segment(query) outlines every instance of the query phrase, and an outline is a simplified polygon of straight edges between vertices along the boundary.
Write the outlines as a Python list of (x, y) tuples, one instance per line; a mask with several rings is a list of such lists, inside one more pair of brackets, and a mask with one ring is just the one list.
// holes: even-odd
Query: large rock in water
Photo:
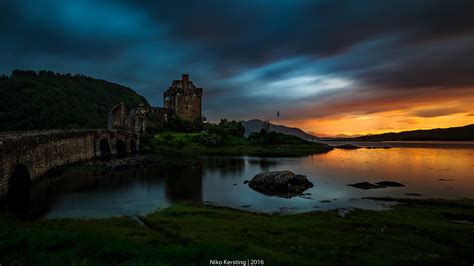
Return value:
[(254, 176), (249, 183), (249, 186), (253, 189), (264, 194), (277, 196), (284, 197), (291, 197), (302, 194), (306, 189), (313, 187), (313, 184), (303, 175), (297, 175), (290, 171), (274, 171), (272, 172), (263, 172)]

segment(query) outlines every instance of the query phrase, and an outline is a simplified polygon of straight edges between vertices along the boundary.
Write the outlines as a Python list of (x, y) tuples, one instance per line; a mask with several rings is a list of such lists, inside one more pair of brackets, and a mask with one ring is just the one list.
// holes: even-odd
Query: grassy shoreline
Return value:
[(153, 136), (146, 147), (143, 148), (144, 152), (152, 154), (178, 154), (201, 155), (211, 155), (234, 156), (240, 155), (257, 156), (303, 156), (331, 151), (333, 148), (325, 144), (308, 142), (300, 139), (295, 140), (293, 136), (285, 136), (294, 143), (286, 143), (275, 145), (259, 145), (245, 138), (235, 137), (228, 137), (226, 141), (218, 145), (205, 145), (196, 141), (196, 137), (200, 134), (194, 133), (165, 132)]
[(206, 146), (193, 146), (177, 147), (163, 146), (147, 152), (151, 154), (178, 154), (201, 155), (211, 155), (234, 156), (242, 155), (253, 156), (266, 156), (270, 157), (287, 156), (302, 156), (327, 152), (333, 149), (329, 148), (315, 144), (316, 145), (285, 145), (268, 147), (268, 146), (231, 145), (213, 146), (208, 147)]
[(59, 264), (81, 265), (140, 264), (147, 265), (166, 264), (208, 264), (210, 259), (241, 259), (263, 259), (266, 265), (312, 265), (316, 264), (333, 265), (347, 264), (356, 265), (411, 265), (418, 264), (441, 265), (471, 265), (474, 260), (474, 224), (474, 200), (416, 200), (403, 202), (386, 211), (355, 210), (343, 218), (335, 212), (313, 212), (290, 215), (274, 215), (253, 213), (227, 208), (191, 203), (182, 203), (140, 218), (146, 226), (142, 226), (132, 219), (126, 217), (94, 220), (66, 219), (54, 220), (24, 221), (8, 216), (0, 216), (0, 261), (1, 265), (20, 264), (54, 265)]

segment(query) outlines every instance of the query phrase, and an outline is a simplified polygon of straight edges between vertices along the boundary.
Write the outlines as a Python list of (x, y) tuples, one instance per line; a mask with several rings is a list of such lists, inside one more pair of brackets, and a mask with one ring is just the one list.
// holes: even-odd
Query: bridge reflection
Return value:
[[(203, 170), (201, 164), (195, 164), (191, 167), (184, 167), (180, 165), (172, 164), (147, 167), (143, 169), (132, 169), (116, 172), (110, 172), (92, 165), (80, 165), (66, 166), (37, 180), (28, 186), (24, 184), (30, 180), (24, 166), (14, 173), (17, 181), (11, 183), (12, 187), (11, 195), (4, 204), (4, 208), (23, 216), (34, 218), (47, 216), (51, 211), (64, 213), (87, 212), (92, 209), (96, 212), (100, 209), (105, 213), (112, 211), (117, 213), (117, 209), (123, 209), (122, 215), (129, 215), (132, 208), (146, 208), (145, 212), (154, 210), (176, 202), (186, 201), (203, 202), (202, 186)], [(91, 216), (102, 217), (100, 212)], [(67, 209), (63, 208), (67, 205)]]

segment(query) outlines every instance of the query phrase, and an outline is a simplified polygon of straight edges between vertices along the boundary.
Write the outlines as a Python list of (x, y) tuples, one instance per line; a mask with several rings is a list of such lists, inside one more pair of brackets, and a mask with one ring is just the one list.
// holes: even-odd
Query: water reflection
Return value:
[[(48, 218), (73, 217), (95, 218), (128, 215), (145, 214), (183, 200), (212, 203), (253, 211), (270, 212), (288, 210), (295, 212), (341, 208), (362, 208), (379, 209), (384, 208), (384, 203), (362, 199), (375, 196), (410, 197), (416, 196), (445, 198), (470, 197), (474, 196), (474, 149), (439, 149), (431, 148), (420, 148), (363, 149), (353, 150), (334, 150), (328, 153), (296, 158), (222, 157), (170, 157), (154, 158), (161, 163), (144, 168), (112, 173), (95, 168), (81, 166), (67, 167), (55, 175), (41, 180), (33, 184), (30, 204), (31, 212), (38, 216)], [(310, 195), (288, 199), (267, 196), (254, 191), (242, 183), (258, 173), (273, 170), (290, 170), (296, 173), (306, 175), (315, 186), (307, 191)], [(388, 180), (404, 183), (407, 187), (364, 190), (346, 186), (346, 184), (365, 181), (373, 183)]]
[(200, 162), (206, 170), (206, 174), (212, 175), (219, 172), (220, 178), (232, 178), (236, 176), (240, 176), (245, 168), (245, 162), (244, 158), (240, 158), (218, 157), (202, 157)]
[(249, 164), (259, 166), (261, 171), (269, 171), (270, 169), (271, 168), (277, 166), (278, 162), (278, 161), (274, 159), (263, 158), (260, 158), (256, 159), (250, 159), (248, 160)]
[(166, 179), (165, 190), (166, 199), (170, 202), (176, 202), (184, 200), (188, 200), (192, 201), (201, 202), (203, 201), (202, 186), (203, 166), (200, 163), (193, 166), (180, 168), (172, 167), (167, 167), (163, 169), (162, 174)]

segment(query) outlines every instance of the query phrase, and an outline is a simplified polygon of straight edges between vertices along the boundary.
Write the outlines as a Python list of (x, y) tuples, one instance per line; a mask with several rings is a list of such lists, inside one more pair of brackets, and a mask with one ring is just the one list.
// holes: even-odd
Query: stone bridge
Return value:
[(32, 184), (36, 179), (54, 168), (65, 165), (96, 158), (107, 158), (113, 155), (119, 156), (124, 156), (128, 153), (134, 153), (138, 150), (139, 140), (139, 134), (123, 130), (109, 129), (89, 130), (59, 130), (39, 131), (17, 132), (8, 132), (0, 133), (0, 200), (5, 199), (9, 201), (22, 197), (29, 196), (29, 192)]

